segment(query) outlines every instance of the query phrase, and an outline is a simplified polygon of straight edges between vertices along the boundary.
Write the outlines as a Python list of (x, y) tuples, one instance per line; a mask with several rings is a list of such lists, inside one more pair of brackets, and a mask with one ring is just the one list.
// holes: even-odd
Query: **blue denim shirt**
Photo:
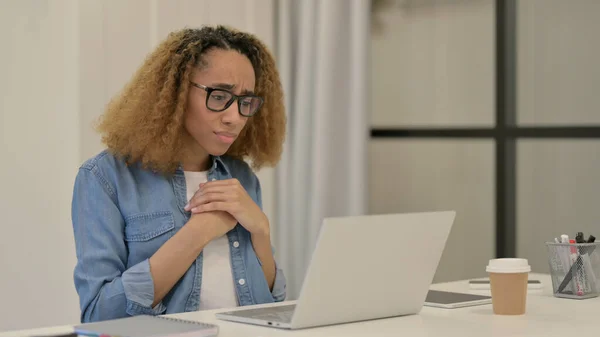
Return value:
[[(74, 283), (80, 299), (81, 321), (87, 322), (118, 318), (142, 314), (156, 315), (194, 311), (198, 310), (200, 289), (202, 282), (202, 255), (201, 253), (179, 281), (157, 306), (151, 307), (154, 300), (154, 287), (149, 265), (149, 258), (187, 222), (191, 214), (183, 209), (187, 202), (185, 177), (181, 166), (174, 175), (167, 176), (144, 169), (139, 165), (128, 165), (106, 150), (82, 164), (75, 180), (72, 207), (72, 219), (76, 246), (77, 262), (74, 272)], [(228, 233), (232, 269), (238, 303), (243, 306), (285, 300), (285, 279), (281, 270), (277, 268), (274, 287), (270, 290), (252, 245), (249, 232), (239, 224)], [(209, 180), (237, 178), (255, 202), (262, 208), (260, 182), (245, 162), (224, 156), (212, 158), (212, 166), (208, 173)]]

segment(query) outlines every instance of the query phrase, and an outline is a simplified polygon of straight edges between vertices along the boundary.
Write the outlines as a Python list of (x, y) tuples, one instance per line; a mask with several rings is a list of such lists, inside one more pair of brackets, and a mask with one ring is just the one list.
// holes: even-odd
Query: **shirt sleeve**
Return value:
[(282, 269), (278, 268), (277, 265), (277, 261), (276, 263), (276, 273), (273, 287), (271, 293), (275, 302), (280, 302), (285, 300), (286, 296), (286, 281), (285, 276)]
[[(278, 267), (277, 261), (275, 259), (275, 265), (276, 271), (274, 283), (272, 288), (271, 293), (275, 302), (280, 302), (285, 300), (286, 296), (286, 279), (284, 273), (282, 269)], [(261, 187), (259, 179), (255, 174), (256, 188), (257, 205), (263, 210), (262, 201), (262, 196)], [(275, 255), (275, 250), (272, 246), (273, 255)]]
[(128, 253), (124, 237), (125, 223), (118, 207), (115, 191), (99, 172), (96, 166), (80, 168), (75, 181), (72, 204), (72, 220), (77, 258), (74, 274), (75, 287), (79, 297), (81, 313), (81, 323), (119, 318), (141, 314), (156, 315), (163, 314), (167, 309), (161, 302), (152, 308), (154, 297), (154, 286), (148, 259), (126, 269)]

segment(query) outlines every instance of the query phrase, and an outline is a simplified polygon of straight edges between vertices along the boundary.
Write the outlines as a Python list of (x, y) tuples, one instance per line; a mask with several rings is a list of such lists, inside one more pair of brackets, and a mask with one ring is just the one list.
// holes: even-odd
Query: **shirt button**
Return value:
[(236, 240), (233, 244), (234, 247), (237, 248), (239, 247), (239, 242), (237, 241)]
[(245, 286), (245, 279), (239, 279), (238, 283), (243, 286), (244, 284)]

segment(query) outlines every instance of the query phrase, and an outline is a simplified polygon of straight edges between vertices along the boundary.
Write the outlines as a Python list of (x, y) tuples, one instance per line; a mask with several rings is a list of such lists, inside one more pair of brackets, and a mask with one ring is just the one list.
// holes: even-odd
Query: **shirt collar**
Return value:
[[(210, 155), (209, 158), (211, 165), (208, 171), (210, 173), (214, 172), (216, 170), (220, 170), (228, 176), (232, 176), (228, 166), (225, 163), (222, 157), (220, 156), (216, 156)], [(183, 167), (180, 163), (175, 174), (183, 176), (184, 175), (184, 171)]]
[(210, 159), (212, 161), (212, 165), (210, 170), (221, 169), (229, 176), (231, 176), (230, 170), (223, 160), (221, 156), (212, 156), (211, 154)]

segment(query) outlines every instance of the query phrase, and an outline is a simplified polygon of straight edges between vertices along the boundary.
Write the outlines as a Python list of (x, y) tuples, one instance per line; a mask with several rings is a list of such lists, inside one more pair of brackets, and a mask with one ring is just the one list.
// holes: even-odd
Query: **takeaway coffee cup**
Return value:
[(526, 259), (508, 258), (494, 259), (490, 260), (486, 270), (489, 273), (493, 308), (494, 313), (500, 315), (521, 315), (525, 313), (526, 309), (526, 299), (527, 293), (528, 273), (532, 270)]

